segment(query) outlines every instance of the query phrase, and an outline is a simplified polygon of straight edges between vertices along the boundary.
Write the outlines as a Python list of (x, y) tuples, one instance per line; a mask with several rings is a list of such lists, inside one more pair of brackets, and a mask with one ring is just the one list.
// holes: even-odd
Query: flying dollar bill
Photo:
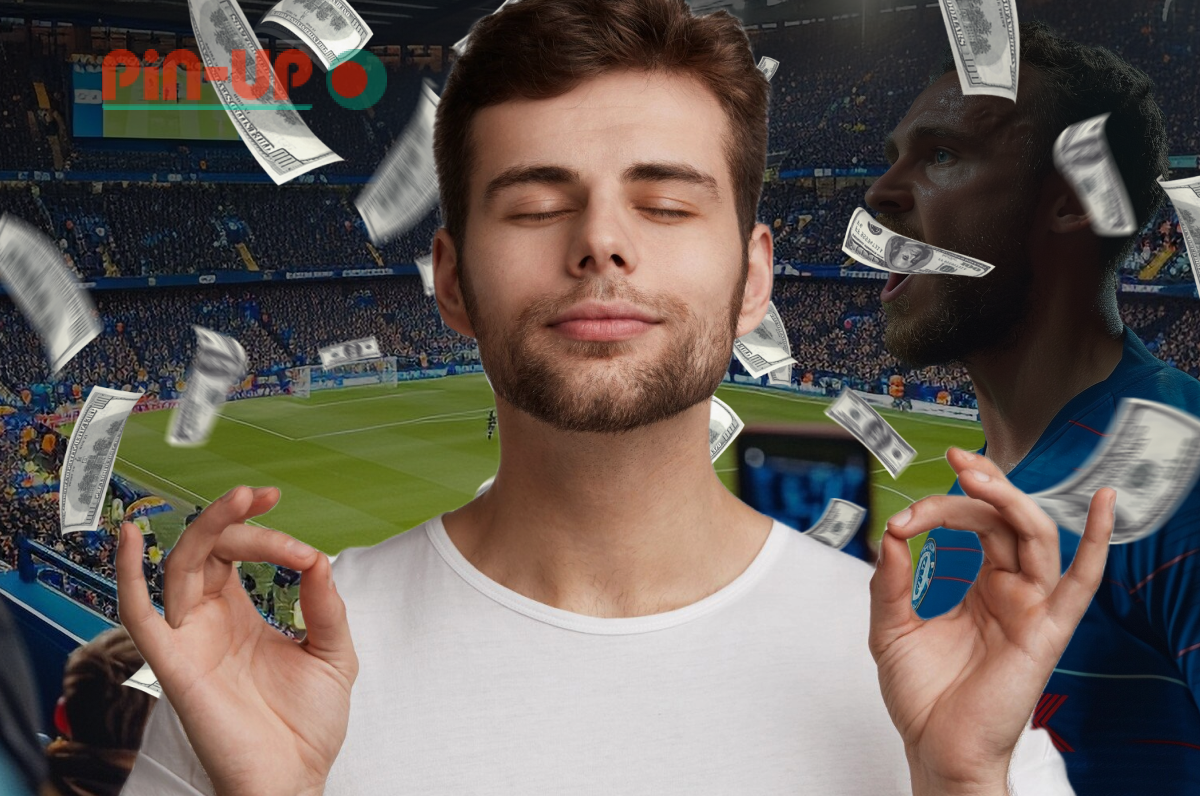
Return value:
[(1160, 177), (1158, 181), (1170, 200), (1180, 223), (1197, 290), (1200, 291), (1200, 176), (1172, 181), (1163, 181)]
[(105, 505), (104, 499), (114, 465), (125, 422), (144, 393), (133, 393), (95, 386), (90, 391), (71, 434), (60, 475), (59, 499), (61, 533), (98, 530)]
[(373, 175), (368, 185), (355, 199), (355, 205), (364, 221), (372, 243), (380, 245), (409, 230), (423, 219), (435, 206), (438, 196), (438, 185), (433, 150), (433, 133), (436, 111), (439, 100), (432, 81), (425, 79), (415, 112), (398, 140), (393, 145)]
[(433, 281), (433, 260), (431, 252), (416, 259), (415, 264), (417, 268), (423, 284), (424, 290), (426, 296), (432, 296), (436, 293)]
[(825, 409), (825, 414), (851, 433), (870, 450), (895, 479), (905, 469), (915, 456), (916, 450), (903, 439), (871, 405), (849, 388), (845, 388), (833, 404)]
[(157, 698), (161, 696), (162, 691), (157, 679), (150, 667), (148, 663), (143, 663), (142, 667), (124, 682), (122, 685), (127, 686), (140, 690)]
[(1069, 126), (1056, 139), (1052, 152), (1056, 167), (1079, 197), (1090, 217), (1093, 233), (1103, 236), (1126, 236), (1136, 231), (1137, 225), (1132, 204), (1104, 134), (1105, 123), (1111, 114), (1105, 113)]
[(850, 501), (835, 498), (830, 500), (819, 519), (805, 534), (839, 551), (855, 536), (867, 513), (866, 509)]
[(326, 72), (340, 61), (365, 47), (372, 34), (371, 29), (350, 4), (344, 0), (282, 0), (267, 12), (260, 21), (257, 31), (283, 40), (298, 47), (321, 64)]
[(779, 67), (779, 61), (770, 57), (762, 56), (757, 66), (760, 72), (764, 74), (768, 82), (772, 79)]
[[(470, 36), (470, 33), (451, 46), (451, 48), (460, 58), (464, 54), (469, 44)], [(506, 0), (491, 14), (493, 15), (497, 13), (505, 7), (515, 4), (521, 0)]]
[(52, 375), (57, 375), (64, 365), (101, 332), (102, 326), (93, 303), (65, 262), (62, 255), (51, 239), (36, 228), (18, 217), (5, 213), (0, 218), (0, 278), (18, 309), (37, 333), (46, 351)]
[(253, 81), (253, 92), (262, 91), (261, 96), (247, 100), (235, 92), (233, 76), (233, 55), (237, 50), (246, 54), (246, 71), (258, 74), (256, 66), (260, 45), (252, 28), (235, 0), (188, 0), (189, 15), (197, 46), (211, 85), (240, 137), (256, 160), (278, 186), (313, 169), (343, 160), (312, 133), (283, 91), (277, 96), (277, 75), (268, 67), (259, 79), (266, 82)]
[(762, 322), (751, 332), (736, 339), (733, 348), (735, 355), (752, 377), (757, 378), (766, 373), (797, 362), (791, 355), (790, 344), (779, 312), (772, 300)]
[(768, 386), (789, 386), (791, 383), (791, 374), (792, 364), (787, 364), (775, 370), (770, 371), (768, 375)]
[(714, 395), (711, 399), (710, 408), (710, 425), (709, 429), (710, 457), (713, 462), (718, 458), (740, 433), (745, 425), (732, 409)]
[(1019, 30), (1015, 0), (939, 0), (939, 5), (949, 38), (963, 95), (995, 95), (1016, 101), (1019, 65)]
[(857, 208), (849, 221), (842, 247), (843, 252), (864, 265), (881, 270), (899, 273), (936, 274), (977, 277), (985, 275), (995, 267), (991, 264), (911, 239), (889, 230), (874, 220), (864, 208)]
[(378, 359), (382, 356), (377, 340), (373, 335), (366, 338), (358, 339), (321, 348), (319, 352), (323, 369), (327, 370), (356, 362)]
[(1077, 474), (1057, 486), (1029, 496), (1059, 525), (1082, 535), (1091, 499), (1097, 490), (1110, 486), (1117, 491), (1114, 526), (1110, 544), (1125, 544), (1139, 540), (1155, 532), (1168, 521), (1193, 488), (1200, 473), (1200, 419), (1175, 408), (1143, 399), (1126, 398), (1121, 401), (1103, 440)]
[(190, 447), (202, 445), (206, 442), (215, 424), (219, 409), (224, 402), (231, 387), (247, 372), (247, 358), (243, 347), (234, 339), (199, 326), (193, 326), (198, 343), (186, 381), (186, 389), (171, 417), (166, 438), (168, 444), (177, 447)]

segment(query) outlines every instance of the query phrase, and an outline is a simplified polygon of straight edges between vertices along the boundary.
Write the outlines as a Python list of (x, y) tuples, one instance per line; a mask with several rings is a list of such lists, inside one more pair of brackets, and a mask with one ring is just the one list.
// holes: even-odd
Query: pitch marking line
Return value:
[(490, 407), (479, 409), (434, 415), (357, 428), (322, 433), (299, 438), (292, 441), (305, 441), (322, 438), (358, 433), (385, 428), (444, 421), (451, 422), (463, 419), (467, 416), (477, 416), (490, 411)]
[[(721, 387), (733, 387), (761, 395), (766, 395), (784, 400), (805, 403), (828, 405), (833, 402), (828, 399), (820, 399), (788, 394), (765, 388), (739, 384), (721, 383)], [(886, 412), (910, 421), (959, 429), (964, 429), (966, 424), (976, 425), (973, 421), (963, 420), (956, 423), (949, 423), (926, 418), (914, 413), (902, 412), (872, 405), (882, 414)]]
[[(443, 389), (428, 389), (426, 390), (417, 390), (386, 395), (365, 397), (315, 404), (311, 403), (306, 404), (300, 403), (296, 404), (298, 408), (307, 409), (320, 409), (335, 406), (360, 402), (389, 399), (408, 396), (441, 393), (446, 391)], [(299, 401), (304, 399), (295, 399)]]
[(257, 425), (249, 422), (225, 415), (221, 415), (220, 419), (246, 426), (290, 442), (294, 442), (298, 441), (297, 439), (283, 434)]
[[(137, 470), (156, 480), (166, 484), (176, 490), (187, 495), (197, 499), (206, 505), (214, 502), (185, 487), (136, 464), (118, 455), (115, 460), (122, 463), (126, 466)], [(256, 525), (260, 527), (267, 527), (251, 519), (246, 521), (247, 524)]]

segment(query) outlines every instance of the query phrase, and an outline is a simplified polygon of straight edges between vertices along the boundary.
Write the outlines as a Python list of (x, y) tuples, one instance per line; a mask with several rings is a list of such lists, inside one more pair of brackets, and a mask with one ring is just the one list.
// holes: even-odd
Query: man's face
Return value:
[[(996, 267), (987, 276), (974, 278), (927, 274), (891, 274), (881, 294), (887, 318), (885, 348), (902, 361), (917, 366), (967, 359), (974, 353), (1004, 349), (1014, 339), (1026, 314), (1032, 270), (1027, 244), (1041, 186), (1034, 155), (1036, 129), (1019, 106), (999, 97), (962, 95), (956, 72), (949, 72), (919, 95), (884, 146), (891, 168), (867, 191), (866, 200), (881, 224), (907, 237), (988, 262)], [(1022, 88), (1031, 83), (1027, 70), (1023, 70)]]
[(506, 102), (476, 114), (471, 133), (477, 158), (472, 177), (467, 239), (457, 253), (466, 312), (495, 392), (519, 409), (559, 429), (609, 433), (626, 431), (673, 416), (711, 397), (727, 368), (734, 338), (751, 330), (738, 328), (748, 253), (737, 228), (733, 189), (724, 154), (728, 120), (714, 97), (690, 78), (625, 72), (604, 75), (552, 100)]

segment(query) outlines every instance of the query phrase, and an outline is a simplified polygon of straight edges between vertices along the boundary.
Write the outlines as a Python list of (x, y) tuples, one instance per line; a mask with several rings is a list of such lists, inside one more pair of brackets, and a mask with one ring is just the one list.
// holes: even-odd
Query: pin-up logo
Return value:
[(917, 564), (913, 582), (911, 599), (913, 610), (917, 609), (926, 595), (932, 580), (936, 564), (936, 541), (932, 538), (928, 538), (921, 551)]
[[(178, 48), (161, 59), (155, 50), (146, 50), (143, 63), (132, 51), (121, 49), (106, 55), (101, 65), (102, 81), (101, 99), (107, 108), (117, 103), (117, 89), (132, 87), (141, 76), (143, 101), (176, 101), (179, 90), (179, 68), (184, 70), (186, 102), (176, 106), (183, 110), (202, 101), (202, 80), (212, 83), (228, 82), (233, 95), (247, 102), (228, 104), (229, 110), (244, 110), (274, 106), (264, 103), (264, 98), (277, 101), (286, 99), (290, 89), (304, 85), (312, 77), (313, 67), (310, 57), (301, 50), (293, 49), (280, 53), (272, 66), (266, 51), (233, 50), (231, 67), (219, 66), (205, 67), (195, 54)], [(344, 107), (354, 110), (362, 110), (372, 106), (383, 96), (387, 82), (386, 69), (378, 57), (366, 50), (353, 50), (344, 54), (326, 74), (327, 89), (334, 100)], [(143, 110), (162, 106), (137, 104), (119, 106), (127, 110)], [(295, 105), (297, 110), (309, 110), (312, 105)]]

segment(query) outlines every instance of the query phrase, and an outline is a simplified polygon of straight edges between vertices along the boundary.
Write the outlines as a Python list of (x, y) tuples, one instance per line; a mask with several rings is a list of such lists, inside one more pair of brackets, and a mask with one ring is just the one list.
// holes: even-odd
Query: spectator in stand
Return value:
[(118, 626), (103, 632), (71, 653), (63, 673), (63, 688), (55, 718), (60, 736), (44, 750), (49, 761), (50, 783), (43, 796), (116, 796), (120, 793), (140, 747), (144, 728), (155, 698), (143, 691), (122, 684), (143, 665), (142, 657), (123, 627)]

